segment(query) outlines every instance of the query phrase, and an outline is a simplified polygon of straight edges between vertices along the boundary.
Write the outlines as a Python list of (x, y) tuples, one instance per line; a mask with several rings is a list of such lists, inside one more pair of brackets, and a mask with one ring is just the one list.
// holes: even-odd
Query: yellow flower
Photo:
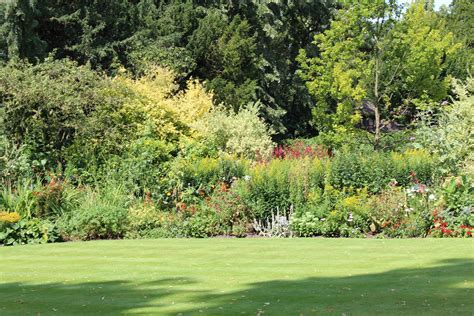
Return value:
[(355, 196), (350, 196), (352, 197), (348, 197), (343, 200), (343, 205), (348, 208), (352, 208), (357, 207), (360, 203), (360, 202), (359, 198)]
[(21, 218), (21, 217), (18, 213), (14, 212), (0, 212), (0, 222), (10, 224), (18, 222)]

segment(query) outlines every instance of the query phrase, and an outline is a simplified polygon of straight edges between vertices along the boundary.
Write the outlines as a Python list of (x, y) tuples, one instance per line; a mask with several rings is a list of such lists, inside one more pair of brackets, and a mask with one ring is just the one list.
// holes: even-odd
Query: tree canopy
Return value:
[(337, 131), (348, 131), (361, 124), (360, 105), (367, 99), (379, 109), (382, 125), (395, 119), (405, 125), (418, 109), (445, 98), (449, 87), (449, 76), (465, 79), (472, 70), (474, 51), (472, 38), (473, 4), (467, 0), (457, 0), (449, 7), (437, 12), (425, 1), (417, 1), (407, 9), (397, 1), (381, 0), (355, 4), (351, 1), (323, 0), (308, 1), (290, 0), (286, 1), (158, 0), (83, 0), (79, 1), (47, 0), (41, 1), (13, 0), (0, 3), (0, 60), (25, 59), (33, 63), (41, 62), (50, 55), (56, 59), (69, 58), (81, 65), (89, 64), (91, 68), (114, 76), (124, 67), (136, 77), (144, 76), (148, 69), (155, 66), (165, 67), (173, 71), (178, 85), (173, 94), (185, 89), (190, 77), (202, 81), (207, 90), (213, 93), (213, 101), (235, 111), (257, 101), (261, 102), (260, 113), (275, 132), (275, 139), (311, 136)]

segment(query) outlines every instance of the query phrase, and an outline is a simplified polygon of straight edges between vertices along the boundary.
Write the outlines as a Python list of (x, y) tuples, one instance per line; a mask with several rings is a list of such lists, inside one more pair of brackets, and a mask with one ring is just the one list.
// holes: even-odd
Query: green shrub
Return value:
[(152, 192), (155, 198), (161, 187), (161, 180), (172, 157), (172, 153), (175, 149), (174, 145), (151, 137), (143, 137), (130, 143), (123, 154), (110, 157), (104, 164), (102, 168), (94, 173), (97, 177), (94, 182), (100, 182), (101, 179), (111, 179), (124, 185), (127, 190), (134, 193), (138, 196), (143, 196), (145, 193)]
[(308, 205), (302, 210), (295, 212), (290, 221), (292, 231), (298, 236), (316, 236), (320, 235), (330, 237), (358, 237), (369, 231), (370, 220), (367, 205), (367, 194), (365, 190), (361, 190), (355, 193), (339, 191), (327, 184), (323, 193), (319, 192), (315, 193), (316, 197), (312, 197)]
[(416, 142), (413, 144), (418, 148), (424, 148), (428, 151), (435, 154), (439, 162), (439, 169), (441, 173), (446, 174), (455, 172), (466, 165), (471, 164), (474, 159), (474, 143), (473, 138), (474, 130), (474, 78), (470, 77), (465, 84), (458, 81), (454, 81), (455, 90), (458, 100), (454, 101), (452, 105), (445, 107), (439, 115), (434, 116), (428, 113), (423, 117), (416, 131)]
[(77, 209), (63, 215), (59, 220), (59, 226), (64, 239), (79, 239), (83, 240), (120, 238), (124, 236), (126, 231), (129, 200), (121, 186), (108, 184), (108, 186), (102, 189), (93, 190), (90, 188), (86, 188)]
[(433, 216), (431, 226), (430, 235), (436, 237), (471, 237), (474, 230), (474, 208), (473, 204), (474, 196), (474, 187), (472, 183), (472, 179), (468, 176), (463, 176), (448, 178), (439, 191), (440, 197), (437, 207), (433, 212)]
[(4, 67), (0, 68), (0, 102), (5, 108), (4, 130), (9, 142), (15, 146), (27, 144), (31, 151), (33, 160), (45, 161), (46, 165), (54, 167), (58, 161), (64, 161), (63, 149), (72, 144), (75, 138), (82, 134), (87, 125), (86, 118), (93, 112), (111, 102), (101, 92), (108, 83), (98, 74), (86, 66), (78, 66), (73, 62), (65, 60), (55, 61), (49, 59), (45, 62), (35, 65), (24, 63), (11, 63)]
[(380, 192), (387, 187), (388, 184), (394, 180), (399, 184), (403, 186), (408, 186), (415, 178), (422, 183), (431, 183), (436, 175), (436, 167), (433, 157), (426, 152), (421, 150), (409, 150), (400, 154), (396, 153), (372, 152), (353, 152), (343, 151), (337, 154), (333, 160), (328, 178), (329, 183), (339, 189), (348, 188), (367, 188), (369, 192), (376, 193)]
[(309, 237), (322, 235), (322, 231), (323, 221), (321, 221), (321, 218), (309, 211), (300, 215), (291, 217), (291, 229), (296, 236), (305, 237)]
[(229, 156), (225, 156), (220, 158), (198, 158), (194, 159), (178, 158), (171, 166), (166, 190), (162, 196), (163, 200), (169, 205), (179, 202), (184, 202), (188, 204), (199, 204), (204, 197), (211, 195), (214, 190), (221, 186), (228, 186), (237, 179), (243, 177), (248, 173), (249, 163), (246, 159), (239, 159)]
[(16, 186), (10, 185), (3, 186), (0, 191), (0, 209), (10, 212), (15, 212), (19, 214), (25, 218), (31, 218), (36, 210), (36, 197), (34, 193), (36, 188), (40, 188), (40, 185), (29, 180), (25, 180), (16, 184)]
[(12, 245), (33, 244), (53, 242), (60, 240), (58, 231), (56, 227), (52, 222), (38, 219), (21, 219), (18, 217), (19, 221), (9, 222), (2, 221), (2, 217), (0, 215), (0, 245)]
[(161, 221), (161, 215), (152, 205), (148, 205), (144, 203), (145, 204), (134, 205), (128, 210), (127, 221), (126, 233), (125, 237), (130, 238), (142, 238), (147, 237), (156, 229), (160, 227)]
[(215, 212), (204, 210), (186, 219), (183, 224), (183, 230), (186, 237), (201, 238), (209, 237), (213, 236), (222, 235), (223, 233), (217, 214)]
[(447, 179), (441, 190), (441, 198), (440, 203), (442, 208), (451, 216), (455, 217), (460, 216), (462, 212), (466, 212), (466, 210), (474, 216), (473, 212), (474, 190), (474, 184), (470, 176), (464, 175), (462, 176), (454, 177)]
[(398, 185), (405, 187), (409, 186), (414, 182), (418, 182), (424, 184), (433, 184), (439, 175), (438, 172), (438, 165), (436, 162), (437, 157), (430, 154), (424, 150), (408, 150), (400, 154), (398, 153), (391, 153), (391, 162), (394, 168), (392, 179), (396, 180)]
[(194, 128), (199, 132), (200, 139), (207, 147), (215, 149), (216, 151), (251, 159), (255, 159), (269, 156), (273, 147), (273, 143), (270, 137), (272, 133), (268, 126), (259, 116), (259, 104), (253, 104), (242, 108), (236, 113), (227, 110), (220, 106), (216, 107), (200, 121), (194, 124)]
[(282, 215), (288, 215), (291, 209), (298, 209), (306, 204), (309, 193), (317, 188), (324, 187), (325, 173), (329, 165), (327, 161), (316, 158), (311, 158), (307, 157), (302, 159), (274, 159), (264, 163), (257, 164), (249, 170), (248, 177), (241, 179), (237, 185), (236, 189), (246, 205), (251, 211), (252, 215), (258, 219), (270, 218), (272, 211), (276, 212), (277, 208)]

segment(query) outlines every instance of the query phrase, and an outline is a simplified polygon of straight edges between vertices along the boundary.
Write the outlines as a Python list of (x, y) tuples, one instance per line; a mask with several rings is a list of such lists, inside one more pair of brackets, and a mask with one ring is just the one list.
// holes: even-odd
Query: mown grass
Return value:
[(472, 240), (462, 239), (365, 240), (349, 239), (319, 239), (187, 239), (100, 241), (0, 248), (0, 315), (85, 315), (147, 314), (166, 315), (235, 315), (239, 314), (298, 315), (328, 314), (339, 315), (444, 315), (448, 314), (472, 315), (474, 311), (474, 244)]

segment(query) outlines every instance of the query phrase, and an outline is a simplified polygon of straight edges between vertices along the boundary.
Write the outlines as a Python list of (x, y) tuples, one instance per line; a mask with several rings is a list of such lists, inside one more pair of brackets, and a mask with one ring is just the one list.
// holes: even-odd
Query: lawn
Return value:
[(256, 239), (184, 239), (101, 241), (10, 247), (0, 247), (0, 315), (139, 314), (178, 315), (198, 314), (205, 315), (234, 315), (241, 314), (298, 315), (329, 314), (340, 315), (381, 314), (404, 315), (409, 314), (470, 315), (474, 314), (474, 241), (466, 239), (365, 240), (361, 239)]

